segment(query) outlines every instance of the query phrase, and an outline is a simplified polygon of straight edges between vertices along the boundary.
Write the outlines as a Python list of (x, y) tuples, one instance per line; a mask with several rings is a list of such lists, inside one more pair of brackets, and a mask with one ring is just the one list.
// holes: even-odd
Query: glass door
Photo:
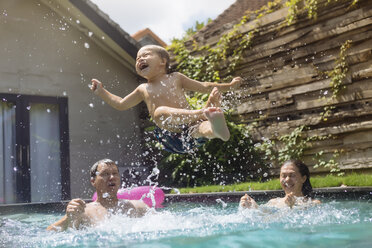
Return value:
[(15, 125), (15, 107), (16, 105), (10, 102), (0, 102), (0, 204), (7, 203), (12, 203), (16, 202), (16, 173), (17, 169), (16, 164), (16, 151), (15, 146), (16, 142)]
[(0, 94), (2, 101), (0, 101), (0, 204), (18, 203), (25, 202), (51, 202), (70, 199), (69, 152), (68, 119), (67, 98), (59, 98), (40, 96), (36, 96), (5, 94)]

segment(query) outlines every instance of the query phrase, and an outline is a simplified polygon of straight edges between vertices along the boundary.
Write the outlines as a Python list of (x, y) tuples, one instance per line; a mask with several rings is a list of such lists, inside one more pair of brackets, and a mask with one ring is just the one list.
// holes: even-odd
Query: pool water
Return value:
[(280, 210), (263, 206), (256, 210), (250, 210), (238, 211), (238, 203), (224, 203), (220, 201), (214, 205), (175, 203), (159, 211), (155, 214), (149, 214), (142, 218), (135, 219), (122, 216), (113, 216), (98, 226), (79, 230), (70, 229), (64, 232), (46, 232), (46, 227), (60, 218), (63, 214), (24, 214), (0, 215), (0, 247), (143, 247), (268, 247), (351, 247), (355, 248), (372, 247), (372, 201), (331, 201), (312, 207)]

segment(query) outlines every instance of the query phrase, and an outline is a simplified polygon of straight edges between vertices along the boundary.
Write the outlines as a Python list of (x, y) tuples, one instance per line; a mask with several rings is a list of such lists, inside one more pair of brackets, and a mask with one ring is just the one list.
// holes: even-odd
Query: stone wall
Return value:
[[(309, 165), (315, 165), (314, 157), (317, 152), (324, 151), (322, 157), (327, 160), (333, 157), (336, 150), (340, 169), (372, 169), (372, 0), (359, 0), (355, 6), (351, 1), (340, 1), (318, 1), (317, 19), (309, 19), (306, 13), (300, 14), (294, 23), (287, 25), (288, 7), (281, 8), (258, 19), (254, 18), (239, 27), (239, 31), (244, 35), (256, 29), (251, 47), (245, 50), (233, 76), (241, 76), (244, 80), (244, 84), (239, 92), (241, 98), (235, 103), (236, 109), (234, 117), (237, 122), (251, 124), (257, 122), (252, 134), (259, 141), (264, 137), (275, 140), (301, 126), (306, 126), (303, 136), (319, 136), (331, 134), (330, 138), (320, 141), (313, 141), (310, 148), (305, 151), (304, 161)], [(332, 80), (326, 73), (335, 69), (336, 60), (340, 58), (340, 48), (347, 40), (351, 41), (350, 48), (345, 51), (346, 63), (344, 67), (347, 71), (342, 83), (345, 87), (336, 96), (331, 86)], [(196, 40), (200, 46), (208, 44), (213, 48), (222, 36), (218, 36), (203, 37), (199, 35)], [(228, 76), (227, 67), (230, 61), (224, 61), (225, 66), (221, 70), (221, 78)], [(330, 111), (328, 116), (322, 115), (328, 107)], [(318, 168), (316, 172), (326, 171), (328, 168)], [(222, 33), (229, 33), (231, 29)], [(279, 142), (278, 147), (284, 145)]]

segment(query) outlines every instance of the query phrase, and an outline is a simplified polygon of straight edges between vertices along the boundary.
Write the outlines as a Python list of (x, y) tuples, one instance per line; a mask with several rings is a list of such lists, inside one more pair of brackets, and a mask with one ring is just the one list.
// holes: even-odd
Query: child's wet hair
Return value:
[(165, 64), (166, 73), (169, 74), (170, 72), (170, 56), (167, 50), (164, 48), (160, 46), (156, 45), (146, 45), (140, 48), (143, 49), (149, 49), (153, 51), (158, 54), (161, 58), (166, 60), (166, 66)]

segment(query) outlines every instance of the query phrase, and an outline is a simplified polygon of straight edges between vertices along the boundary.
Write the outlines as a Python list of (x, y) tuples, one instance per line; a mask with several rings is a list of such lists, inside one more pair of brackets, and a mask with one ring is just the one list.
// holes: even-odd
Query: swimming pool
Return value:
[(226, 203), (220, 200), (216, 204), (194, 203), (173, 203), (156, 214), (150, 214), (142, 218), (136, 219), (123, 216), (113, 216), (100, 226), (88, 228), (84, 230), (70, 230), (60, 233), (48, 232), (44, 229), (51, 223), (60, 218), (62, 214), (35, 213), (29, 214), (14, 214), (0, 215), (0, 247), (329, 247), (372, 247), (372, 207), (371, 200), (330, 200), (318, 206), (307, 208), (286, 209), (281, 211), (272, 208), (262, 207), (257, 210), (247, 210), (239, 212), (237, 203)]

